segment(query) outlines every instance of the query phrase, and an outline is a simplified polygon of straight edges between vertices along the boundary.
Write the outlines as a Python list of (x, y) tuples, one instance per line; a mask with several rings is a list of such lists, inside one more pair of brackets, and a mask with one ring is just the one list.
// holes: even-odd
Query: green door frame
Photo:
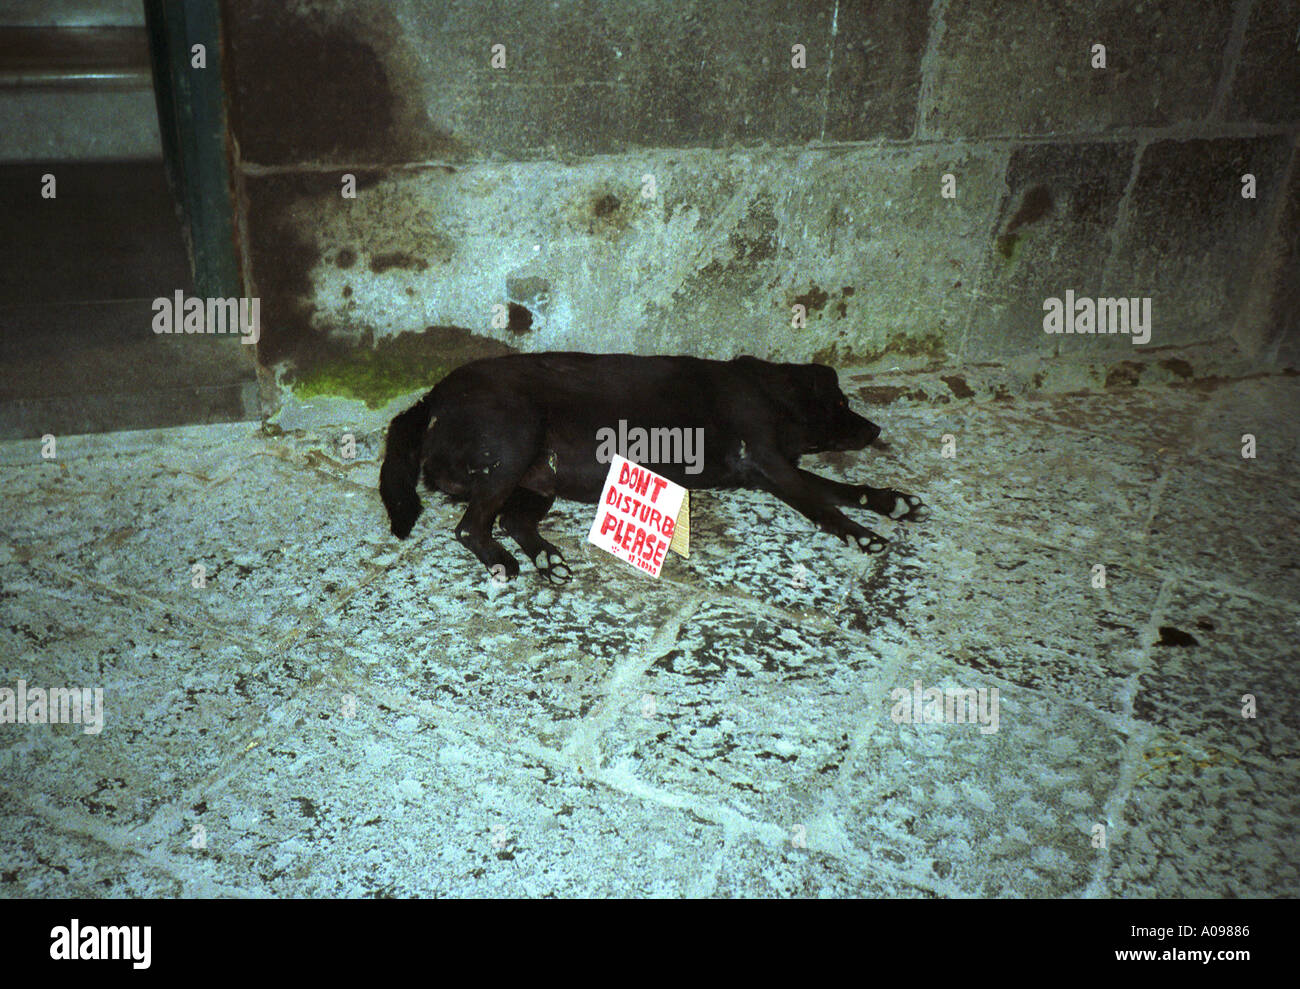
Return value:
[[(220, 0), (144, 0), (156, 99), (164, 158), (172, 193), (177, 200), (196, 290), (200, 298), (238, 297), (244, 294), (237, 229), (238, 202), (234, 182), (233, 148), (226, 114)], [(203, 44), (206, 68), (192, 68), (192, 46)]]

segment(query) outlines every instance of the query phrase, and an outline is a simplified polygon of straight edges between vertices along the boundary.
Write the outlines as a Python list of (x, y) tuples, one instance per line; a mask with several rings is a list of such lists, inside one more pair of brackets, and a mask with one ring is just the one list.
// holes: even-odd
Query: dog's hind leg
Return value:
[(515, 489), (508, 498), (500, 513), (499, 523), (504, 530), (533, 561), (539, 571), (553, 584), (563, 584), (571, 578), (571, 573), (559, 549), (539, 534), (538, 524), (549, 510), (555, 499), (521, 487)]
[(886, 488), (876, 488), (866, 485), (856, 485), (839, 482), (799, 469), (799, 475), (822, 492), (835, 504), (847, 507), (864, 507), (877, 514), (888, 517), (896, 521), (918, 522), (926, 520), (930, 513), (929, 509), (918, 496)]
[(472, 484), (467, 510), (455, 529), (456, 539), (472, 551), (497, 580), (512, 580), (519, 572), (519, 564), (506, 548), (492, 536), (492, 526), (514, 487), (515, 479), (506, 477), (492, 478), (489, 473), (487, 483)]
[(543, 433), (537, 416), (527, 407), (500, 405), (485, 415), (460, 414), (447, 427), (449, 453), (442, 453), (450, 471), (463, 478), (469, 505), (455, 531), (457, 539), (475, 554), (498, 580), (512, 579), (519, 574), (519, 563), (492, 534), (493, 524), (541, 453)]

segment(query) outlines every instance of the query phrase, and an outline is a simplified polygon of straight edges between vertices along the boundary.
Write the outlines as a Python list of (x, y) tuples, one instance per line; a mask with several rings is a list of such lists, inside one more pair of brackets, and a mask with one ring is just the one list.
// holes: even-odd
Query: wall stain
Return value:
[(899, 386), (864, 386), (857, 391), (860, 398), (869, 405), (888, 405), (905, 396), (910, 392), (907, 388)]
[(246, 179), (245, 187), (249, 203), (247, 219), (254, 287), (261, 300), (261, 318), (263, 329), (258, 346), (258, 360), (264, 365), (273, 364), (300, 351), (309, 351), (319, 335), (311, 324), (315, 312), (314, 283), (309, 273), (321, 260), (320, 250), (300, 232), (293, 205), (312, 180), (299, 175), (277, 175)]
[(1013, 259), (1020, 236), (1015, 232), (1020, 228), (1037, 222), (1045, 216), (1053, 209), (1054, 203), (1050, 190), (1045, 185), (1039, 184), (1032, 187), (1025, 192), (1020, 206), (1009, 222), (1003, 234), (997, 238), (997, 248), (1004, 258)]
[(310, 161), (361, 161), (393, 163), (462, 153), (461, 142), (435, 127), (415, 96), (419, 91), (407, 67), (414, 58), (391, 11), (384, 4), (367, 4), (363, 10), (332, 14), (246, 0), (226, 0), (224, 12), (231, 91), (231, 120), (244, 160), (268, 164), (286, 164)]
[(965, 399), (974, 397), (975, 393), (968, 385), (965, 379), (960, 375), (947, 375), (940, 378), (950, 389), (955, 397), (959, 399)]
[(1189, 633), (1172, 626), (1159, 626), (1160, 639), (1153, 645), (1167, 647), (1191, 647), (1199, 644), (1197, 639)]
[(621, 199), (615, 191), (607, 187), (598, 187), (582, 198), (576, 205), (573, 215), (573, 224), (590, 235), (613, 240), (629, 228), (635, 217), (637, 210), (635, 198), (630, 200)]
[(408, 252), (400, 251), (395, 251), (372, 255), (369, 266), (371, 271), (376, 274), (380, 274), (395, 268), (409, 270), (423, 271), (428, 269), (429, 265), (424, 259), (418, 258)]
[(533, 322), (533, 316), (530, 310), (525, 306), (510, 301), (508, 305), (508, 321), (506, 329), (514, 335), (522, 335), (527, 333), (531, 330)]
[(791, 305), (803, 305), (808, 313), (815, 313), (823, 309), (829, 299), (828, 293), (813, 282), (810, 288), (805, 294), (794, 296)]
[(922, 357), (927, 359), (927, 366), (940, 366), (949, 356), (943, 335), (938, 331), (914, 336), (899, 334), (889, 339), (883, 348), (876, 350), (858, 350), (847, 344), (842, 351), (838, 342), (814, 352), (811, 359), (815, 362), (836, 366), (855, 364), (870, 365), (882, 362), (888, 357)]
[(597, 217), (604, 218), (614, 213), (618, 210), (620, 203), (617, 197), (611, 193), (606, 193), (595, 200), (592, 206), (592, 213)]
[[(246, 176), (245, 189), (248, 202), (248, 231), (253, 285), (260, 299), (263, 330), (258, 346), (258, 359), (265, 367), (282, 361), (310, 363), (345, 346), (356, 346), (356, 327), (324, 323), (316, 305), (317, 287), (310, 273), (325, 260), (325, 254), (310, 235), (307, 218), (322, 208), (339, 209), (338, 175), (318, 172), (294, 172), (265, 176)], [(357, 251), (348, 245), (333, 252), (332, 263), (339, 268), (351, 268), (357, 262)], [(358, 189), (372, 188), (384, 175), (380, 170), (356, 170)], [(350, 298), (350, 284), (342, 294)]]
[(764, 194), (756, 197), (744, 216), (729, 236), (729, 245), (735, 253), (734, 267), (742, 263), (759, 264), (775, 257), (776, 253), (779, 222), (775, 215), (772, 196)]
[(688, 277), (674, 293), (672, 309), (677, 313), (693, 311), (703, 316), (713, 308), (713, 301), (719, 297), (742, 299), (759, 294), (775, 266), (771, 262), (777, 253), (779, 223), (773, 210), (772, 199), (769, 195), (759, 195), (728, 233), (726, 245), (701, 245), (718, 254)]
[(1134, 387), (1139, 383), (1143, 369), (1143, 365), (1133, 361), (1119, 361), (1107, 369), (1103, 387), (1107, 389)]

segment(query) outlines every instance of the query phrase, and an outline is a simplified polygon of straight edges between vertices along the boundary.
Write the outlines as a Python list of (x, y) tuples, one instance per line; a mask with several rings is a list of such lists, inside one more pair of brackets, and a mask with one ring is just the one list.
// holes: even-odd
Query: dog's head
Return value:
[(834, 369), (820, 364), (794, 365), (799, 383), (799, 401), (803, 414), (800, 418), (805, 430), (805, 453), (856, 450), (866, 447), (878, 437), (881, 431), (879, 426), (851, 410), (848, 399), (838, 385), (838, 378)]

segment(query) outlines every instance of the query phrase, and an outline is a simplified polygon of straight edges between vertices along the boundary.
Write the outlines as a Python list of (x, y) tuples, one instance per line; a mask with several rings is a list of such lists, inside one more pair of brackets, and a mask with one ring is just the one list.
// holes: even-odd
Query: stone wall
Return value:
[[(795, 2), (768, 0), (426, 2), (422, 0), (225, 0), (229, 73), (243, 193), (246, 275), (263, 302), (263, 364), (287, 368), (298, 389), (382, 400), (416, 387), (469, 357), (513, 348), (755, 355), (869, 368), (952, 367), (1025, 358), (1129, 359), (1137, 349), (1128, 335), (1052, 336), (1043, 331), (1043, 299), (1065, 295), (1152, 299), (1151, 349), (1218, 341), (1266, 356), (1297, 335), (1296, 140), (1300, 125), (1300, 0), (1034, 0)], [(356, 176), (356, 198), (342, 195), (345, 174)]]

